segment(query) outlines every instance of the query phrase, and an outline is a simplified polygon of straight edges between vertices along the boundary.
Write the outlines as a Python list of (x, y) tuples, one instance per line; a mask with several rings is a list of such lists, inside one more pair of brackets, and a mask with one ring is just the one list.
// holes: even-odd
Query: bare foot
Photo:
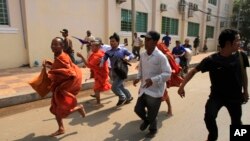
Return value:
[(52, 137), (60, 135), (65, 133), (66, 132), (62, 129), (60, 129), (50, 135)]
[(168, 111), (167, 114), (167, 116), (173, 116), (173, 115), (172, 111)]
[(86, 112), (82, 104), (79, 105), (80, 109), (79, 107), (78, 111), (84, 119), (85, 115), (86, 117)]

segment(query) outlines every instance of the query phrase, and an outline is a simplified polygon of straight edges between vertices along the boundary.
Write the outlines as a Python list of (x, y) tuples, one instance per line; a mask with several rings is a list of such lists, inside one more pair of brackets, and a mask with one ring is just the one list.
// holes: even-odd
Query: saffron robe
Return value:
[(96, 52), (94, 52), (89, 56), (88, 61), (87, 67), (89, 67), (92, 71), (93, 69), (94, 75), (94, 81), (95, 79), (94, 87), (94, 91), (105, 91), (110, 89), (111, 88), (111, 84), (109, 82), (109, 73), (108, 62), (106, 61), (103, 65), (103, 67), (99, 67), (101, 59), (102, 59), (105, 53), (101, 50), (100, 49)]
[(55, 58), (54, 62), (51, 69), (48, 73), (48, 77), (50, 78), (52, 82), (51, 87), (52, 94), (51, 105), (50, 109), (51, 113), (59, 117), (64, 118), (68, 116), (71, 113), (72, 109), (76, 107), (77, 103), (76, 95), (77, 95), (81, 88), (82, 78), (82, 73), (79, 67), (72, 62), (70, 58), (66, 53), (62, 52), (59, 56)]

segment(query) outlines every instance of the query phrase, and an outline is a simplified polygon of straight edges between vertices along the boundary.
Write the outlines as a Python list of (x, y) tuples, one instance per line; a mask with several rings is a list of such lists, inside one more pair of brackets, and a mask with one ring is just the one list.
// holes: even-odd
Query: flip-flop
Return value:
[(57, 130), (57, 131), (51, 134), (50, 136), (52, 137), (60, 135), (65, 133), (65, 131), (63, 130), (59, 131), (61, 130)]
[(97, 96), (95, 94), (91, 94), (90, 96), (95, 98)]

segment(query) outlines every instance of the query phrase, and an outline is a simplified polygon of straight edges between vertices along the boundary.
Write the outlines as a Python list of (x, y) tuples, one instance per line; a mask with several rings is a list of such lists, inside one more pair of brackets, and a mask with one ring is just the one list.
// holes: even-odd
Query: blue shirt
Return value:
[(181, 45), (178, 47), (174, 47), (172, 51), (172, 54), (176, 55), (180, 55), (184, 53), (185, 52), (186, 52), (185, 48)]
[(164, 36), (162, 39), (162, 40), (168, 48), (169, 45), (171, 40), (171, 37), (169, 36)]
[(117, 46), (117, 48), (106, 51), (106, 52), (101, 62), (102, 65), (108, 58), (109, 58), (111, 62), (111, 67), (113, 67), (114, 62), (114, 58), (119, 57), (117, 58), (122, 58), (122, 59), (126, 57), (126, 56), (130, 57), (127, 59), (132, 60), (130, 59), (134, 58), (133, 54), (128, 51), (127, 48), (124, 48), (119, 46), (118, 48)]

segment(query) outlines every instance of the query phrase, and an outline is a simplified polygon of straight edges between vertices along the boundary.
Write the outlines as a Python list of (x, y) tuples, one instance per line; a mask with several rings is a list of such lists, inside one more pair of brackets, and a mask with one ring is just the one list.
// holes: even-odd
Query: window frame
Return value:
[[(120, 27), (121, 32), (131, 32), (132, 30), (132, 11), (128, 9), (123, 9), (122, 7), (121, 11), (121, 28)], [(148, 13), (136, 11), (136, 16), (135, 27), (136, 32), (147, 32), (148, 26)], [(139, 20), (143, 20), (144, 19), (140, 16), (143, 15), (144, 15), (145, 21), (144, 29), (138, 28), (139, 24), (140, 24)], [(123, 15), (124, 13), (122, 12), (128, 12), (124, 14), (128, 16), (127, 17), (123, 17)], [(123, 23), (122, 22), (127, 22), (127, 23), (128, 24), (127, 25), (123, 25), (126, 23)], [(123, 21), (123, 18), (127, 19)]]
[[(177, 35), (178, 37), (179, 29), (179, 19), (172, 18), (168, 17), (162, 16), (161, 29), (161, 33), (164, 34), (167, 32), (171, 35)], [(169, 23), (169, 27), (168, 25)]]
[(5, 0), (6, 4), (7, 14), (8, 20), (8, 24), (4, 25), (0, 25), (0, 33), (17, 33), (19, 30), (17, 28), (11, 27), (11, 20), (10, 13), (11, 11), (9, 5), (9, 1), (7, 0)]

